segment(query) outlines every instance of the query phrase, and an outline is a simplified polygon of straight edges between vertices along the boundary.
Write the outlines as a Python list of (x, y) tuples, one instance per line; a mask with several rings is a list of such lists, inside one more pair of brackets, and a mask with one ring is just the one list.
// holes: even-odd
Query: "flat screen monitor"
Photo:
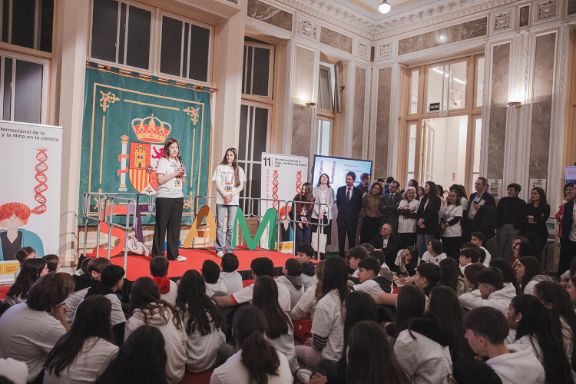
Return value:
[(312, 178), (311, 182), (314, 187), (317, 184), (320, 176), (323, 172), (329, 176), (331, 186), (334, 190), (336, 192), (338, 188), (345, 185), (346, 174), (350, 171), (354, 172), (356, 176), (355, 184), (357, 187), (360, 183), (360, 177), (362, 173), (367, 173), (371, 175), (372, 171), (372, 161), (366, 160), (348, 158), (325, 156), (315, 155), (312, 172)]

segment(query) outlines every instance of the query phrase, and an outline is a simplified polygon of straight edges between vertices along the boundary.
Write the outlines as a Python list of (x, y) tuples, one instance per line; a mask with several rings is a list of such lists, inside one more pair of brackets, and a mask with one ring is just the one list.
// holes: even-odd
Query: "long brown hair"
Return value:
[(180, 155), (179, 146), (179, 142), (174, 138), (169, 138), (164, 145), (164, 151), (163, 156), (168, 159), (169, 157), (169, 147), (174, 143), (176, 143), (178, 146), (178, 155)]
[(240, 184), (239, 176), (238, 157), (238, 153), (236, 148), (232, 147), (226, 149), (223, 159), (220, 164), (223, 165), (228, 165), (228, 162), (226, 158), (228, 152), (232, 152), (234, 155), (234, 160), (232, 164), (233, 170), (234, 168), (235, 187), (238, 187)]

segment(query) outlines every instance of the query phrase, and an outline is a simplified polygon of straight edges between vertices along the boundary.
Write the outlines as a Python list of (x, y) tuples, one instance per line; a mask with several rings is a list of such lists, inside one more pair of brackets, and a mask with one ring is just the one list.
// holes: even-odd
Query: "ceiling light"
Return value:
[(381, 4), (378, 7), (378, 11), (383, 14), (388, 14), (386, 13), (390, 12), (391, 8), (390, 4), (386, 1), (388, 0), (383, 0)]

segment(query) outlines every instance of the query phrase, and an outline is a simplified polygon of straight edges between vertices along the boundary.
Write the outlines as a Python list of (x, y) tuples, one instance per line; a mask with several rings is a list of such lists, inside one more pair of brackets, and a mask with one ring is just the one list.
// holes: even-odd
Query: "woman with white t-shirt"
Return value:
[(222, 161), (217, 167), (211, 180), (215, 181), (217, 192), (216, 200), (217, 208), (217, 235), (215, 247), (217, 257), (223, 257), (225, 253), (229, 253), (233, 251), (232, 246), (233, 231), (236, 214), (239, 204), (239, 196), (246, 182), (246, 178), (243, 169), (238, 166), (237, 152), (237, 148), (228, 148)]
[(112, 343), (113, 338), (110, 319), (112, 304), (105, 296), (95, 295), (86, 299), (79, 305), (70, 331), (59, 340), (48, 356), (45, 366), (44, 384), (60, 383), (67, 384), (93, 383), (107, 367), (110, 362), (116, 355), (119, 348)]
[(444, 251), (448, 256), (458, 261), (460, 249), (462, 245), (462, 233), (461, 220), (463, 216), (463, 209), (460, 204), (460, 200), (455, 191), (450, 191), (447, 200), (447, 205), (441, 209), (440, 216), (440, 220), (442, 232), (441, 235)]
[(293, 377), (286, 356), (276, 350), (266, 336), (267, 323), (262, 311), (252, 305), (246, 305), (237, 310), (234, 316), (232, 324), (232, 332), (239, 350), (222, 365), (214, 370), (210, 380), (210, 384), (243, 384), (250, 383), (289, 384), (293, 383)]
[[(330, 186), (330, 177), (324, 173), (320, 175), (317, 185), (313, 191), (314, 202), (315, 202), (311, 217), (312, 227), (312, 243), (317, 245), (315, 250), (321, 254), (325, 253), (325, 245), (330, 244), (331, 234), (332, 210), (335, 198), (334, 190)], [(325, 243), (318, 238), (318, 231), (322, 234), (326, 234), (326, 239)]]
[(398, 237), (399, 243), (398, 245), (399, 249), (404, 249), (410, 246), (414, 246), (416, 243), (416, 215), (420, 202), (416, 197), (416, 189), (413, 187), (408, 187), (404, 193), (404, 197), (400, 202), (398, 208), (399, 219), (398, 226)]
[(164, 256), (164, 248), (165, 238), (167, 238), (168, 248), (167, 258), (170, 260), (185, 261), (186, 257), (179, 255), (180, 229), (183, 207), (183, 188), (186, 172), (181, 160), (178, 140), (171, 138), (166, 141), (164, 148), (164, 156), (159, 160), (156, 171), (159, 186), (157, 196), (155, 201), (156, 209), (156, 219), (152, 252), (152, 256)]

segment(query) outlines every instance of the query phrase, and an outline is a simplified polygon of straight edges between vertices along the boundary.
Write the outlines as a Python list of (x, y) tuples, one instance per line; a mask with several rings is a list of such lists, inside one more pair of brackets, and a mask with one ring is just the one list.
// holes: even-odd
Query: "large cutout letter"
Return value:
[[(254, 237), (251, 237), (250, 232), (243, 213), (242, 209), (238, 208), (234, 225), (234, 229), (239, 225), (246, 243), (248, 249), (253, 250), (257, 247), (264, 232), (266, 227), (269, 226), (267, 248), (271, 250), (275, 249), (276, 241), (276, 227), (277, 211), (273, 208), (269, 208), (260, 222), (256, 233)], [(237, 231), (233, 231), (233, 239), (232, 246), (235, 247), (237, 242)]]

